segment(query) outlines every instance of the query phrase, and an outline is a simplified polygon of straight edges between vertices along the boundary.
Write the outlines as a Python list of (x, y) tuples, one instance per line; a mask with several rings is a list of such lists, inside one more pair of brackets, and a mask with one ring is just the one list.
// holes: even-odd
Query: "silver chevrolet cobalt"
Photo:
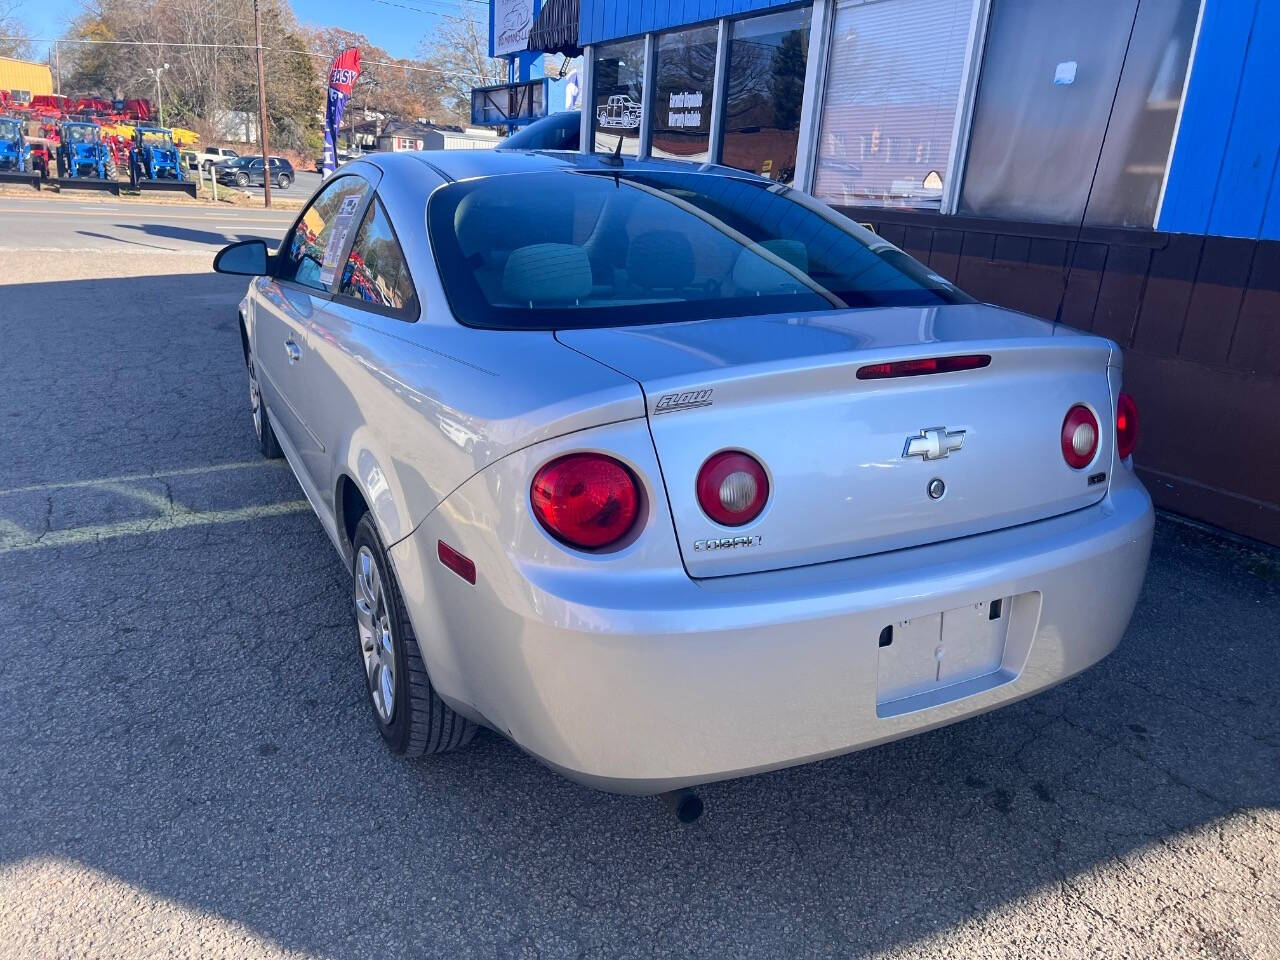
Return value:
[(461, 747), (485, 724), (568, 777), (611, 791), (651, 794), (828, 757), (935, 728), (1024, 698), (1089, 668), (1117, 646), (1142, 585), (1154, 526), (1151, 501), (1132, 471), (1138, 411), (1121, 388), (1122, 357), (1116, 343), (975, 301), (879, 237), (801, 193), (767, 180), (719, 167), (546, 153), (464, 152), (376, 156), (347, 165), (314, 196), (273, 256), (259, 240), (235, 244), (218, 254), (217, 270), (254, 276), (238, 310), (253, 421), (264, 456), (285, 456), (350, 572), (359, 656), (375, 721), (392, 750), (415, 755)]

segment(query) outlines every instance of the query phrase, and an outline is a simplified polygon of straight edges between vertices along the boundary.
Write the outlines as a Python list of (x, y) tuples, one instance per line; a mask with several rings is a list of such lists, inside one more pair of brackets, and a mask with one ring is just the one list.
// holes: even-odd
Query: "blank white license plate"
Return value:
[[(888, 625), (880, 633), (877, 684), (877, 703), (879, 707), (960, 685), (975, 686), (965, 682), (999, 673), (1004, 659), (1011, 610), (1017, 597), (1004, 597)], [(903, 711), (879, 709), (881, 715), (891, 715)], [(950, 698), (944, 696), (926, 698), (940, 703)], [(967, 695), (973, 692), (961, 687), (956, 694)]]

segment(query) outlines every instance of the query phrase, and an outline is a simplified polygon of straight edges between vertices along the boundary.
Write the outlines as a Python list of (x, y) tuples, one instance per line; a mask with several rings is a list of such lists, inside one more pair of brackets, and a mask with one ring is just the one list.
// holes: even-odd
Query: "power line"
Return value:
[[(166, 47), (257, 51), (257, 46), (250, 44), (204, 43), (194, 42), (113, 40), (95, 39), (60, 39), (56, 40), (36, 38), (30, 39), (30, 43), (93, 44), (150, 47)], [(362, 59), (362, 64), (393, 67), (406, 70), (489, 81), (484, 74), (472, 74), (436, 68), (412, 66), (407, 63), (392, 61), (368, 60)], [(300, 49), (264, 47), (264, 52), (274, 52), (329, 60), (333, 58), (333, 53), (316, 53)], [(0, 35), (0, 42), (27, 38)]]
[(451, 14), (436, 10), (431, 10), (391, 0), (372, 0), (372, 2), (429, 16), (481, 25), (488, 22), (479, 18), (472, 18)]

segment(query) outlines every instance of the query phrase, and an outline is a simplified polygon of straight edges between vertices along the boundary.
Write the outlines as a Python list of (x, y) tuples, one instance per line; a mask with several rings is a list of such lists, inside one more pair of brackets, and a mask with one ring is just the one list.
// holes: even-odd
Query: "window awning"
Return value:
[(530, 51), (561, 54), (567, 57), (580, 56), (583, 51), (578, 42), (580, 7), (579, 0), (544, 0), (541, 10), (530, 29), (527, 47)]

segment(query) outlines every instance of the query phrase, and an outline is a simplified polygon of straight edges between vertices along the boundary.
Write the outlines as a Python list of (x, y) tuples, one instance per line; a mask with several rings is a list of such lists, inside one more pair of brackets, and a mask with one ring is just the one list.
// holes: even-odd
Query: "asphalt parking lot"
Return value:
[[(387, 754), (366, 711), (346, 574), (286, 468), (257, 459), (233, 308), (244, 283), (207, 272), (216, 246), (245, 234), (278, 237), (288, 219), (166, 221), (163, 211), (76, 220), (72, 208), (0, 205), (0, 430), (0, 958), (93, 957), (809, 957), (1280, 957), (1280, 558), (1164, 519), (1158, 526), (1151, 571), (1132, 626), (1118, 651), (1086, 676), (997, 713), (857, 755), (704, 788), (707, 815), (683, 828), (657, 800), (592, 793), (555, 775), (494, 734), (482, 733), (467, 751), (419, 762)], [(42, 252), (22, 254), (24, 224), (40, 222)]]

